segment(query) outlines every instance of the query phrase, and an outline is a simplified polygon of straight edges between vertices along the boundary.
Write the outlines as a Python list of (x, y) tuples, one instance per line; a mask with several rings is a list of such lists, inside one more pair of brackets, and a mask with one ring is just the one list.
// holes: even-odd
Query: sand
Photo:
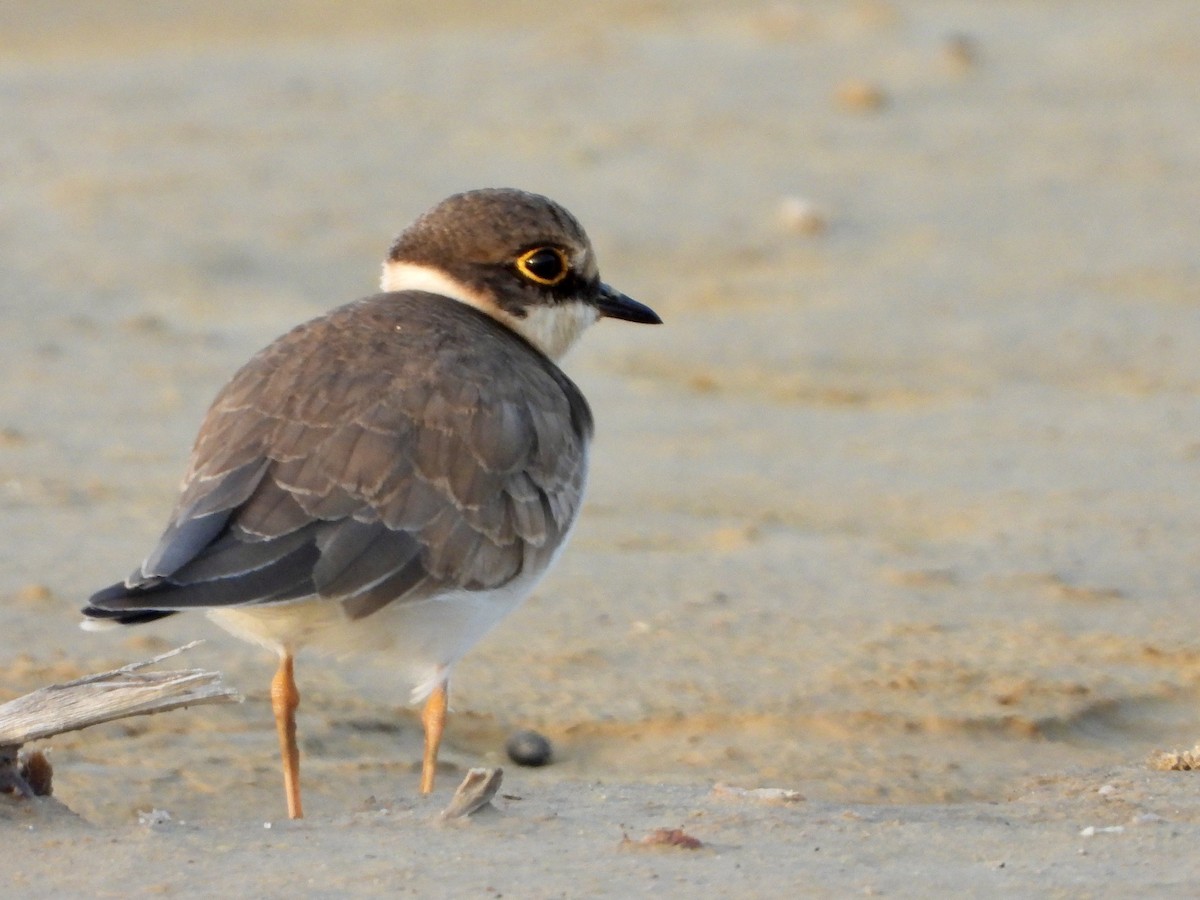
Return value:
[[(247, 702), (132, 720), (50, 740), (57, 801), (0, 800), (0, 825), (18, 862), (5, 869), (23, 895), (485, 893), (530, 896), (880, 894), (1194, 895), (1200, 888), (1200, 777), (1147, 766), (1154, 750), (1192, 747), (1200, 736), (1200, 632), (1189, 612), (1200, 588), (1200, 227), (1200, 23), (1190, 2), (993, 2), (468, 4), (262, 3), (24, 4), (0, 12), (0, 528), (0, 699), (207, 637), (188, 663), (220, 670)], [(416, 798), (420, 727), (386, 661), (299, 660), (306, 821), (285, 821), (267, 693), (273, 660), (192, 615), (109, 636), (80, 633), (75, 611), (89, 592), (121, 577), (145, 555), (166, 519), (197, 423), (217, 388), (254, 351), (296, 322), (371, 291), (391, 235), (446, 193), (484, 185), (514, 185), (554, 196), (581, 217), (597, 245), (604, 278), (662, 313), (661, 329), (601, 323), (565, 363), (591, 400), (599, 423), (588, 504), (571, 548), (537, 593), (457, 668), (442, 782), (432, 800)], [(507, 767), (497, 807), (450, 826), (435, 821), (457, 781), (475, 764)], [(526, 770), (504, 760), (504, 737), (527, 726), (555, 742), (555, 764)], [(682, 828), (701, 848), (640, 846), (657, 828)], [(796, 790), (804, 799), (770, 804), (735, 789)]]

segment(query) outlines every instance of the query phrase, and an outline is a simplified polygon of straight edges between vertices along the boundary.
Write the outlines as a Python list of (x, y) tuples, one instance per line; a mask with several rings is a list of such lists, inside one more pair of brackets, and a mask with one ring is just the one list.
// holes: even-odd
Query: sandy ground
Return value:
[[(1200, 21), (1190, 0), (1154, 2), (488, 4), (359, 4), (263, 3), (13, 3), (0, 12), (0, 530), (0, 699), (206, 636), (189, 663), (221, 670), (248, 702), (133, 720), (51, 740), (58, 805), (0, 800), (6, 879), (25, 895), (505, 894), (533, 897), (668, 894), (1188, 896), (1200, 891), (1200, 778), (1145, 765), (1153, 749), (1191, 746), (1200, 735), (1200, 628), (1191, 614), (1200, 585), (1200, 178)], [(196, 425), (217, 387), (249, 354), (298, 321), (371, 291), (390, 236), (446, 193), (482, 185), (518, 185), (562, 200), (592, 232), (606, 279), (663, 313), (662, 329), (600, 325), (566, 363), (592, 401), (599, 423), (589, 501), (572, 547), (538, 593), (458, 667), (443, 782), (432, 802), (415, 800), (420, 732), (386, 661), (299, 661), (307, 820), (285, 822), (267, 694), (273, 660), (191, 616), (108, 637), (78, 632), (75, 611), (90, 591), (123, 576), (147, 552), (166, 518)], [(541, 770), (508, 767), (498, 807), (453, 827), (433, 822), (466, 767), (502, 764), (505, 735), (534, 726), (555, 741), (557, 763)], [(653, 829), (683, 827), (701, 850), (638, 847)], [(719, 786), (798, 790), (806, 800), (770, 804)]]

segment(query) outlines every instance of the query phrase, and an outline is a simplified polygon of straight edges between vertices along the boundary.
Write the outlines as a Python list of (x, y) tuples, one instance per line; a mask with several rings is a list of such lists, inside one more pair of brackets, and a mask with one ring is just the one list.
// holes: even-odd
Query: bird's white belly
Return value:
[[(316, 598), (271, 605), (209, 608), (208, 617), (236, 637), (283, 654), (306, 648), (331, 655), (344, 656), (363, 651), (376, 651), (388, 655), (390, 664), (412, 687), (412, 703), (423, 701), (437, 685), (448, 678), (450, 667), (528, 596), (565, 550), (578, 519), (572, 519), (558, 545), (529, 553), (524, 572), (508, 584), (490, 591), (451, 591), (429, 600), (413, 602), (396, 601), (361, 619), (349, 619), (340, 601)], [(580, 490), (581, 499), (586, 487), (587, 451), (582, 460), (584, 478)]]
[(253, 607), (229, 607), (209, 609), (208, 614), (213, 621), (237, 637), (280, 653), (306, 649), (339, 656), (370, 650), (389, 655), (389, 663), (412, 687), (412, 702), (423, 700), (448, 674), (448, 669), (509, 613), (519, 605), (540, 578), (541, 572), (534, 577), (524, 576), (499, 589), (490, 591), (455, 591), (430, 600), (393, 603), (362, 619), (348, 619), (340, 602), (316, 598), (284, 604)]

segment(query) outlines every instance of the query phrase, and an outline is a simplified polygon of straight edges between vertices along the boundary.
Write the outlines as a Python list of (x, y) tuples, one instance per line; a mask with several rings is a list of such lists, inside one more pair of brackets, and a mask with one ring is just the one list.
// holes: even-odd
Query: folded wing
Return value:
[(557, 367), (515, 335), (472, 308), (432, 295), (408, 293), (377, 296), (342, 308), (291, 331), (252, 359), (219, 394), (202, 425), (177, 507), (157, 547), (126, 581), (95, 594), (85, 614), (124, 622), (143, 621), (188, 608), (282, 603), (313, 596), (341, 603), (351, 618), (366, 616), (389, 603), (422, 599), (449, 588), (484, 590), (501, 587), (531, 566), (543, 566), (564, 538), (582, 502), (591, 419), (584, 397)]

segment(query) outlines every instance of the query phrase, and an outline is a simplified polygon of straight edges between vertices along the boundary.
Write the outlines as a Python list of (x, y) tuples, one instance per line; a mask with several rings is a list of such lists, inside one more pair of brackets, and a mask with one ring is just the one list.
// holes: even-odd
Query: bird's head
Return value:
[(511, 328), (552, 359), (560, 359), (588, 326), (604, 316), (648, 325), (662, 323), (655, 311), (601, 282), (592, 244), (580, 224), (565, 208), (542, 196), (512, 189), (483, 189), (453, 195), (421, 216), (394, 240), (384, 265), (381, 286), (384, 291), (418, 290), (443, 295), (476, 307)]

